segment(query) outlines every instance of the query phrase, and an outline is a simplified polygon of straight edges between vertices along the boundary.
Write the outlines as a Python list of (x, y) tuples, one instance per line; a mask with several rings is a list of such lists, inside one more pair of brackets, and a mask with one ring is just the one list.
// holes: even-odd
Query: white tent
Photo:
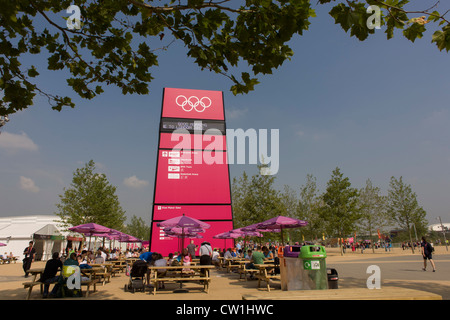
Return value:
[[(38, 232), (44, 233), (55, 232), (54, 236), (65, 236), (65, 234), (59, 231), (60, 218), (54, 215), (37, 215), (33, 216), (28, 216), (6, 217), (0, 218), (0, 241), (8, 245), (0, 248), (0, 253), (3, 254), (12, 252), (13, 255), (19, 257), (19, 259), (23, 259), (23, 251), (28, 245), (29, 241), (33, 240), (34, 235)], [(43, 258), (45, 260), (49, 258), (48, 253), (44, 257), (43, 243), (39, 258)], [(57, 249), (57, 247), (50, 249), (51, 250)]]
[(42, 260), (46, 261), (52, 257), (53, 252), (62, 252), (64, 237), (54, 224), (48, 224), (42, 228), (38, 230), (33, 234), (33, 238), (35, 242), (36, 256), (36, 260)]

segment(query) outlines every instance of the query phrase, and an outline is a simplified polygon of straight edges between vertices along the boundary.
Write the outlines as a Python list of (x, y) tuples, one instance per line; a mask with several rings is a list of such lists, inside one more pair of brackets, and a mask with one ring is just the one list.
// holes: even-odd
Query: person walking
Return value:
[(30, 241), (28, 247), (26, 247), (23, 253), (24, 254), (23, 265), (23, 269), (25, 273), (25, 277), (28, 277), (28, 271), (31, 267), (31, 264), (34, 260), (36, 251), (33, 245), (34, 244), (33, 241)]
[(422, 253), (424, 264), (424, 268), (421, 270), (426, 271), (427, 263), (427, 259), (429, 260), (431, 265), (432, 265), (433, 271), (434, 273), (436, 270), (435, 264), (432, 258), (432, 256), (433, 248), (431, 244), (426, 241), (425, 237), (422, 237), (422, 241), (421, 245), (422, 249)]

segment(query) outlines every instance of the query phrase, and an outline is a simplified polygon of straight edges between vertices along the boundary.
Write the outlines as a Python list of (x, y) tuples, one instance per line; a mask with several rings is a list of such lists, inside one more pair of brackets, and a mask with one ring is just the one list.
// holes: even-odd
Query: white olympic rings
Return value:
[(206, 97), (204, 97), (200, 99), (196, 96), (192, 96), (188, 98), (182, 95), (178, 95), (176, 99), (176, 104), (181, 107), (184, 111), (189, 112), (193, 110), (194, 109), (198, 112), (202, 112), (206, 110), (207, 108), (211, 106), (212, 103), (210, 98)]

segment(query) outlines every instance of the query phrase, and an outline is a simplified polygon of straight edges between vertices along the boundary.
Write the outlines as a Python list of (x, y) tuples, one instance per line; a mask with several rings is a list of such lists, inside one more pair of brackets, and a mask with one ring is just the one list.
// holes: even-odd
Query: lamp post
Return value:
[(445, 231), (444, 227), (442, 223), (441, 217), (439, 216), (439, 217), (435, 219), (438, 219), (440, 221), (441, 227), (442, 232), (444, 237), (444, 242), (446, 246), (446, 250), (448, 251), (448, 247), (446, 239)]

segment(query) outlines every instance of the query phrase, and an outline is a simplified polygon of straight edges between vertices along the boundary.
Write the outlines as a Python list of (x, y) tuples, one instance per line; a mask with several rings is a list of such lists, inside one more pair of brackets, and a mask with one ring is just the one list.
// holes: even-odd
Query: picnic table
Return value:
[[(94, 277), (97, 279), (101, 280), (103, 286), (104, 286), (106, 282), (110, 282), (111, 274), (112, 274), (113, 264), (109, 262), (104, 262), (106, 263), (96, 264), (90, 264), (90, 265), (95, 271)], [(81, 269), (84, 270), (92, 270), (90, 269)]]
[(19, 260), (19, 257), (13, 256), (15, 257), (11, 257), (1, 258), (0, 263), (1, 264), (9, 264), (13, 262), (15, 263), (17, 263), (15, 262)]
[(114, 260), (106, 261), (112, 264), (111, 273), (112, 276), (116, 276), (114, 275), (118, 272), (122, 272), (125, 270), (126, 266), (126, 260), (124, 259), (120, 259), (118, 260)]
[(240, 261), (245, 261), (245, 259), (243, 258), (239, 258), (235, 257), (237, 258), (224, 258), (223, 261), (223, 265), (227, 270), (228, 274), (233, 269), (239, 269), (240, 267)]
[(270, 281), (273, 280), (281, 280), (280, 274), (278, 274), (274, 273), (275, 268), (279, 266), (272, 263), (265, 263), (263, 264), (254, 264), (255, 267), (259, 270), (259, 274), (257, 275), (258, 279), (258, 288), (260, 287), (261, 281), (267, 282), (266, 283), (267, 289), (270, 293)]
[(44, 283), (39, 281), (35, 281), (38, 275), (42, 275), (45, 269), (46, 268), (33, 268), (28, 270), (28, 273), (32, 275), (32, 280), (23, 283), (24, 288), (28, 290), (26, 299), (29, 300), (30, 297), (34, 286), (39, 285), (40, 285), (40, 289), (41, 295), (43, 292), (43, 287)]
[[(28, 270), (28, 273), (32, 275), (32, 280), (23, 283), (24, 288), (28, 290), (26, 299), (29, 300), (34, 286), (39, 285), (40, 287), (40, 292), (42, 296), (44, 283), (38, 280), (36, 276), (42, 276), (43, 272), (44, 272), (45, 268), (33, 268)], [(94, 267), (90, 269), (80, 269), (81, 274), (88, 279), (81, 281), (81, 286), (87, 286), (86, 294), (88, 298), (91, 286), (93, 286), (93, 292), (97, 291), (96, 290), (96, 283), (99, 281), (96, 278), (96, 273), (101, 271), (102, 269)], [(58, 282), (56, 281), (50, 284), (55, 284)]]
[[(155, 295), (159, 282), (180, 282), (180, 289), (183, 282), (198, 282), (203, 285), (203, 290), (207, 293), (209, 293), (209, 287), (211, 280), (210, 270), (216, 267), (212, 265), (193, 265), (185, 266), (182, 265), (178, 266), (151, 266), (147, 268), (151, 273), (149, 281), (153, 286), (153, 295)], [(158, 274), (157, 270), (166, 270), (166, 274)]]

